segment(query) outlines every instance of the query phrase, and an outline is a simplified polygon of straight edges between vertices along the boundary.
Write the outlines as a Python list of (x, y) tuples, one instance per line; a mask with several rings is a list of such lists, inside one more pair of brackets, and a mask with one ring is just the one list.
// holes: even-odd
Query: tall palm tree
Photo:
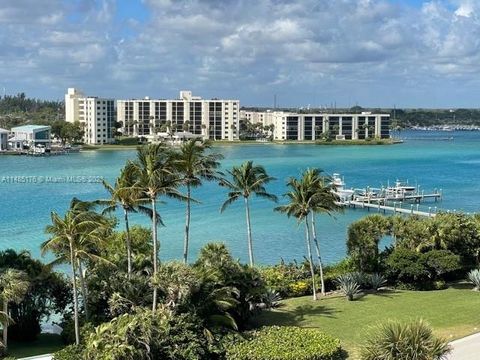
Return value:
[(229, 189), (227, 200), (223, 204), (220, 211), (222, 212), (231, 204), (243, 196), (244, 199), (246, 215), (247, 233), (248, 249), (250, 266), (254, 266), (254, 260), (250, 216), (249, 199), (252, 194), (272, 201), (277, 202), (277, 196), (266, 192), (265, 185), (276, 179), (268, 175), (264, 167), (259, 165), (254, 165), (252, 161), (247, 161), (238, 167), (234, 166), (231, 170), (227, 170), (231, 177), (232, 181), (225, 179), (220, 180), (220, 185)]
[[(63, 218), (59, 216), (56, 212), (51, 212), (51, 218), (52, 224), (46, 227), (46, 233), (51, 235), (51, 238), (44, 242), (41, 246), (42, 255), (49, 251), (57, 255), (57, 262), (67, 262), (71, 267), (71, 276), (73, 289), (75, 336), (76, 344), (79, 344), (79, 326), (78, 295), (76, 282), (77, 274), (79, 275), (83, 284), (83, 272), (79, 268), (79, 259), (80, 255), (96, 256), (88, 254), (85, 249), (87, 241), (98, 242), (103, 241), (105, 232), (104, 230), (107, 224), (105, 218), (90, 210), (92, 205), (78, 200), (74, 198), (71, 202), (69, 210), (65, 214)], [(85, 306), (86, 291), (83, 292)], [(85, 247), (82, 248), (82, 242)]]
[[(161, 224), (161, 219), (156, 210), (157, 200), (159, 196), (167, 196), (183, 200), (185, 197), (178, 192), (177, 188), (180, 184), (180, 180), (176, 173), (172, 163), (171, 151), (164, 144), (149, 144), (138, 149), (137, 156), (137, 160), (133, 163), (133, 167), (137, 181), (137, 186), (142, 192), (142, 198), (148, 200), (151, 205), (152, 218), (153, 264), (153, 278), (155, 279), (158, 268), (158, 257), (160, 246), (158, 239), (157, 228), (159, 221)], [(154, 285), (152, 309), (155, 311), (157, 306), (157, 299), (158, 287)]]
[(308, 195), (311, 199), (310, 204), (311, 224), (312, 234), (318, 262), (320, 274), (321, 288), (321, 294), (325, 296), (325, 290), (323, 272), (323, 266), (319, 242), (317, 237), (316, 224), (316, 214), (323, 214), (332, 215), (332, 213), (343, 210), (342, 208), (338, 203), (339, 199), (333, 190), (334, 190), (331, 179), (327, 176), (322, 175), (322, 170), (318, 169), (308, 169), (304, 172), (302, 180), (305, 182), (305, 188), (311, 193)]
[[(14, 269), (7, 269), (0, 274), (0, 297), (3, 303), (3, 313), (8, 317), (9, 312), (8, 305), (10, 303), (18, 303), (22, 301), (26, 294), (30, 285), (28, 275), (22, 271)], [(9, 321), (3, 323), (3, 345), (5, 349), (7, 349), (8, 343), (8, 329)]]
[(288, 180), (287, 185), (291, 190), (284, 195), (289, 199), (289, 203), (275, 208), (276, 211), (286, 213), (288, 217), (292, 216), (297, 218), (298, 223), (304, 222), (305, 226), (305, 238), (312, 281), (313, 300), (317, 299), (316, 289), (317, 289), (311, 246), (310, 231), (310, 227), (308, 218), (311, 212), (319, 209), (319, 204), (323, 196), (327, 196), (318, 191), (318, 178), (320, 171), (315, 169), (313, 170), (308, 170), (304, 172), (301, 179), (292, 178)]
[(99, 200), (95, 202), (108, 206), (103, 210), (103, 214), (105, 214), (113, 212), (120, 208), (122, 209), (124, 217), (126, 232), (127, 268), (128, 278), (130, 278), (132, 271), (132, 256), (130, 236), (129, 221), (128, 215), (130, 213), (139, 211), (146, 214), (151, 217), (151, 210), (147, 207), (143, 205), (149, 202), (145, 199), (141, 199), (140, 189), (136, 185), (137, 180), (134, 167), (131, 163), (127, 163), (127, 165), (121, 170), (120, 175), (116, 180), (113, 186), (109, 184), (104, 180), (102, 181), (104, 186), (112, 198), (105, 200)]
[(211, 143), (207, 141), (199, 141), (196, 139), (192, 139), (183, 143), (178, 152), (173, 155), (173, 164), (180, 177), (181, 182), (186, 186), (187, 193), (186, 196), (186, 218), (185, 225), (184, 248), (183, 258), (185, 265), (188, 261), (188, 255), (190, 231), (191, 209), (191, 189), (202, 185), (202, 180), (210, 181), (219, 179), (220, 173), (216, 170), (220, 165), (219, 161), (224, 157), (218, 153), (205, 153), (211, 150)]

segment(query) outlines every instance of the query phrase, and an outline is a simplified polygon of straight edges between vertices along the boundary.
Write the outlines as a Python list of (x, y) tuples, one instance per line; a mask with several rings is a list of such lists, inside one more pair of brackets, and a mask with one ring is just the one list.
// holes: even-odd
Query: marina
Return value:
[(435, 203), (442, 200), (442, 190), (435, 190), (431, 193), (425, 193), (425, 190), (420, 191), (420, 185), (412, 186), (397, 179), (394, 186), (390, 186), (379, 188), (365, 187), (367, 188), (346, 189), (344, 180), (338, 173), (334, 173), (332, 179), (332, 184), (339, 199), (338, 205), (351, 208), (374, 209), (380, 212), (387, 213), (387, 212), (413, 215), (429, 217), (434, 217), (438, 210), (437, 206), (433, 207), (429, 206), (427, 211), (420, 210), (420, 204), (427, 200), (433, 199)]

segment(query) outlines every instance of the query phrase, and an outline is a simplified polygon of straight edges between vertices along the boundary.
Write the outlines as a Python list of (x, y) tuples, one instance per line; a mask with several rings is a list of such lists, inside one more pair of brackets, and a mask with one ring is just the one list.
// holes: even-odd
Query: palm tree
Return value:
[(318, 169), (307, 169), (304, 173), (303, 180), (307, 189), (310, 189), (310, 196), (313, 199), (310, 201), (311, 207), (311, 226), (314, 246), (316, 251), (320, 274), (321, 288), (321, 294), (325, 296), (325, 290), (323, 272), (323, 265), (321, 257), (320, 247), (317, 236), (316, 227), (316, 213), (321, 213), (330, 215), (334, 212), (341, 211), (342, 207), (338, 205), (339, 198), (334, 192), (333, 186), (330, 178), (322, 175), (322, 170)]
[[(8, 305), (10, 303), (18, 303), (22, 301), (26, 294), (30, 285), (28, 276), (25, 272), (14, 269), (7, 269), (0, 274), (0, 297), (3, 302), (3, 314), (8, 317), (9, 312)], [(9, 321), (3, 322), (3, 345), (5, 349), (7, 349), (8, 343), (8, 329)]]
[(134, 166), (130, 163), (126, 163), (128, 164), (121, 170), (120, 175), (116, 180), (113, 186), (109, 184), (104, 180), (102, 181), (104, 186), (112, 198), (105, 200), (98, 200), (97, 203), (107, 205), (102, 214), (113, 212), (119, 208), (123, 210), (126, 232), (127, 267), (128, 278), (130, 278), (132, 271), (132, 256), (129, 223), (128, 213), (140, 211), (152, 217), (151, 210), (141, 204), (149, 203), (148, 202), (140, 198), (140, 192), (138, 187), (136, 187), (136, 179)]
[(264, 167), (259, 165), (253, 165), (253, 161), (247, 161), (238, 167), (233, 167), (231, 171), (227, 169), (227, 172), (232, 176), (232, 181), (225, 179), (220, 180), (220, 185), (226, 187), (230, 190), (227, 200), (223, 204), (220, 211), (222, 212), (231, 204), (243, 196), (245, 205), (247, 229), (247, 235), (248, 247), (250, 266), (254, 266), (253, 245), (252, 241), (249, 204), (249, 197), (253, 194), (260, 197), (277, 202), (277, 196), (266, 192), (265, 186), (266, 184), (276, 179), (268, 175)]
[(275, 210), (281, 212), (286, 213), (288, 217), (292, 216), (297, 218), (298, 223), (304, 222), (305, 226), (305, 237), (307, 248), (308, 258), (312, 280), (313, 300), (317, 299), (316, 291), (317, 287), (315, 277), (311, 247), (310, 232), (310, 227), (308, 217), (311, 212), (317, 207), (321, 195), (318, 191), (318, 183), (319, 170), (306, 170), (300, 180), (293, 178), (288, 180), (287, 185), (290, 189), (290, 191), (284, 195), (289, 199), (289, 204), (277, 207)]
[[(51, 235), (51, 238), (44, 242), (41, 246), (42, 255), (49, 251), (57, 255), (57, 260), (54, 262), (66, 262), (70, 264), (73, 290), (75, 335), (76, 344), (79, 344), (79, 333), (78, 298), (76, 280), (78, 268), (80, 278), (83, 285), (83, 271), (79, 268), (81, 264), (79, 260), (80, 256), (87, 256), (96, 257), (95, 255), (87, 253), (86, 249), (88, 241), (97, 242), (102, 242), (105, 234), (104, 230), (107, 224), (105, 218), (94, 212), (91, 209), (92, 204), (86, 203), (74, 198), (71, 202), (69, 210), (65, 214), (63, 218), (59, 216), (56, 212), (51, 212), (51, 218), (52, 224), (46, 227), (46, 233)], [(86, 291), (84, 288), (83, 292), (85, 309), (86, 307)]]
[(212, 148), (210, 142), (206, 141), (198, 142), (195, 138), (182, 144), (179, 151), (173, 155), (173, 164), (180, 177), (181, 182), (185, 185), (187, 190), (186, 199), (186, 217), (185, 226), (184, 249), (183, 259), (186, 265), (188, 261), (188, 253), (190, 230), (191, 208), (191, 193), (192, 187), (197, 187), (202, 185), (202, 180), (212, 181), (213, 180), (218, 180), (221, 174), (215, 170), (220, 166), (219, 160), (223, 158), (222, 154), (214, 153), (205, 154)]
[[(159, 221), (161, 224), (161, 218), (157, 214), (156, 205), (158, 197), (163, 195), (179, 199), (185, 199), (185, 197), (179, 193), (176, 187), (180, 185), (180, 179), (176, 174), (172, 162), (171, 153), (165, 145), (161, 144), (149, 144), (138, 149), (137, 156), (137, 160), (133, 163), (133, 167), (137, 181), (137, 187), (142, 191), (142, 199), (148, 200), (151, 205), (152, 218), (153, 264), (153, 278), (155, 278), (158, 270), (158, 255), (160, 247), (160, 242), (158, 241), (157, 228)], [(157, 296), (158, 290), (156, 285), (154, 285), (152, 310), (155, 311), (157, 306)]]

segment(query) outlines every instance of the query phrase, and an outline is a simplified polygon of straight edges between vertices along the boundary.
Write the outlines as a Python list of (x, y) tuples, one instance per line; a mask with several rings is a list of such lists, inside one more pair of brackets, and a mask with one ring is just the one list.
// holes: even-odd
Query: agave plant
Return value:
[(386, 284), (386, 280), (384, 276), (378, 273), (374, 273), (369, 276), (369, 281), (370, 285), (374, 291), (378, 291), (380, 288)]
[(338, 277), (335, 282), (338, 286), (339, 290), (346, 296), (349, 301), (353, 301), (354, 300), (354, 296), (360, 292), (360, 287), (358, 283), (356, 281), (355, 276), (351, 273), (347, 274), (345, 274)]
[(276, 308), (280, 306), (280, 300), (282, 299), (279, 293), (272, 289), (268, 289), (265, 293), (263, 297), (263, 304), (266, 309)]
[(471, 270), (468, 274), (468, 280), (475, 286), (473, 290), (478, 291), (480, 291), (480, 269), (474, 269), (476, 270)]
[(369, 286), (370, 284), (370, 280), (369, 275), (364, 273), (365, 272), (356, 271), (358, 272), (352, 272), (348, 274), (347, 275), (351, 276), (354, 281), (358, 284), (360, 288), (365, 288)]
[(363, 346), (361, 350), (361, 360), (376, 360), (380, 359), (387, 360), (409, 359), (424, 360), (439, 360), (446, 359), (446, 355), (450, 352), (450, 348), (448, 344), (445, 340), (436, 337), (429, 326), (421, 320), (418, 320), (410, 323), (403, 323), (391, 321), (377, 326), (371, 336)]

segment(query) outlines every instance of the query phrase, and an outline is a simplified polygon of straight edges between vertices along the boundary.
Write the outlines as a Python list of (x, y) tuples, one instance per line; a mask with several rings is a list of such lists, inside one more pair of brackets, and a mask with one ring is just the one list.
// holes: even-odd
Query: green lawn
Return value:
[(293, 325), (305, 327), (317, 327), (338, 338), (342, 341), (342, 345), (349, 353), (351, 358), (356, 358), (358, 347), (363, 341), (371, 325), (377, 324), (388, 319), (406, 320), (420, 318), (426, 320), (433, 328), (436, 334), (450, 340), (462, 337), (480, 330), (480, 294), (460, 285), (446, 290), (424, 292), (416, 291), (386, 291), (364, 296), (355, 301), (351, 302), (342, 297), (326, 298), (314, 302), (310, 297), (288, 299), (282, 302), (283, 306), (275, 310), (263, 312), (254, 322), (254, 326), (269, 325)]
[(48, 334), (41, 334), (36, 342), (27, 343), (19, 342), (13, 342), (13, 341), (9, 343), (9, 356), (11, 356), (19, 358), (51, 353), (55, 352), (61, 349), (65, 346), (61, 339), (60, 335)]

